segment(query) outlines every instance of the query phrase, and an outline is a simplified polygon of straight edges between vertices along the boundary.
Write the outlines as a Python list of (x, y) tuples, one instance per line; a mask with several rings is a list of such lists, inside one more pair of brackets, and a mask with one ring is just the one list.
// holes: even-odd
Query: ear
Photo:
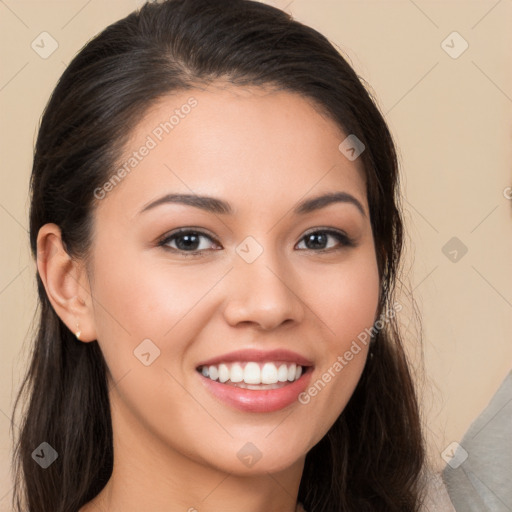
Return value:
[(81, 333), (80, 341), (94, 341), (96, 337), (89, 280), (84, 266), (81, 262), (71, 259), (64, 247), (59, 226), (53, 223), (48, 223), (41, 227), (38, 233), (37, 244), (37, 268), (49, 299), (56, 313), (74, 335), (78, 329)]

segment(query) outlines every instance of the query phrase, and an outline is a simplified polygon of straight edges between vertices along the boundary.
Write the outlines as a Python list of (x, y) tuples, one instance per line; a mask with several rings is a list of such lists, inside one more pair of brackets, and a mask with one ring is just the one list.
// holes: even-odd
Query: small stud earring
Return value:
[(76, 323), (77, 327), (77, 331), (75, 333), (76, 338), (79, 339), (80, 339), (81, 331), (79, 330), (79, 326), (78, 322)]

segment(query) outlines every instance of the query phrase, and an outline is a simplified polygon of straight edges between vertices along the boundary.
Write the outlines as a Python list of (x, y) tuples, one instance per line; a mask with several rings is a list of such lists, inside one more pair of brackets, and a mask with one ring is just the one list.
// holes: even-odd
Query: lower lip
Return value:
[(282, 388), (265, 390), (250, 390), (220, 383), (219, 381), (214, 381), (197, 372), (202, 381), (212, 394), (219, 399), (229, 405), (243, 411), (250, 412), (271, 412), (283, 409), (298, 400), (298, 395), (305, 390), (311, 378), (312, 371), (313, 367), (308, 367), (307, 371), (303, 373), (299, 379), (286, 385)]

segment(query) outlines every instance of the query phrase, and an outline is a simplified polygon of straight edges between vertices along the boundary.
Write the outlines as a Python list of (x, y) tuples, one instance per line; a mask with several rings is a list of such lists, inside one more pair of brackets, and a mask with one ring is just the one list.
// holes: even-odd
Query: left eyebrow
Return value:
[(334, 192), (325, 194), (303, 201), (296, 206), (294, 210), (294, 214), (306, 214), (325, 207), (333, 203), (340, 202), (351, 204), (355, 206), (364, 217), (366, 217), (365, 211), (360, 201), (349, 193), (343, 192)]
[[(221, 199), (209, 196), (203, 196), (191, 194), (167, 194), (146, 205), (138, 214), (142, 213), (163, 204), (169, 203), (182, 204), (194, 207), (216, 214), (229, 215), (233, 215), (234, 211), (229, 203)], [(353, 204), (365, 218), (366, 216), (365, 211), (360, 201), (349, 193), (343, 192), (332, 192), (304, 200), (297, 205), (292, 212), (297, 215), (303, 215), (324, 208), (331, 204), (339, 202), (344, 203)]]

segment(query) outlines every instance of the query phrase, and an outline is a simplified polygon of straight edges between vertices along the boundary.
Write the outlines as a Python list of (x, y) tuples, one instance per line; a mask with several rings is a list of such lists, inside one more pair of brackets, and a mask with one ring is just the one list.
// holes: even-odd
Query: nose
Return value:
[(290, 268), (286, 268), (285, 262), (278, 263), (276, 258), (271, 255), (269, 250), (266, 250), (251, 264), (236, 256), (234, 268), (229, 275), (229, 284), (226, 292), (227, 302), (224, 312), (225, 319), (232, 327), (243, 323), (254, 324), (265, 330), (273, 329), (285, 323), (289, 324), (301, 322), (304, 314), (304, 304), (300, 296), (299, 283), (293, 277)]

